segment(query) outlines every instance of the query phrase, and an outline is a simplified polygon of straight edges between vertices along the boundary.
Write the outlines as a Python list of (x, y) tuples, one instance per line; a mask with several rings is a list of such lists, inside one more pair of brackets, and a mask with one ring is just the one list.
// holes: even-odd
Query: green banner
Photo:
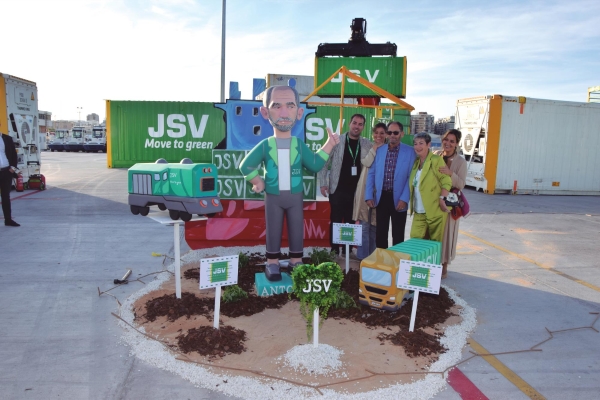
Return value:
[[(343, 65), (351, 72), (398, 97), (405, 98), (406, 94), (406, 57), (318, 57), (315, 64), (315, 88), (319, 86), (324, 82)], [(382, 97), (357, 81), (347, 77), (344, 86), (344, 97), (350, 97)], [(342, 76), (340, 72), (333, 79), (317, 92), (318, 96), (327, 97), (340, 96), (342, 87)]]

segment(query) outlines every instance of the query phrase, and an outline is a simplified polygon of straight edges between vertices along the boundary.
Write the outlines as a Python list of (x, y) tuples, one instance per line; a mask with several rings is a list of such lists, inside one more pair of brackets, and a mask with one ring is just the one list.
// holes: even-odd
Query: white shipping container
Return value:
[(492, 95), (457, 100), (455, 128), (462, 132), (461, 147), (468, 164), (467, 185), (491, 194), (498, 192), (514, 192), (521, 194), (600, 195), (600, 103), (584, 103)]
[(279, 74), (267, 74), (266, 79), (266, 87), (277, 86), (284, 85), (284, 86), (288, 85), (288, 81), (291, 79), (295, 79), (296, 83), (295, 87), (301, 97), (310, 94), (314, 89), (314, 77), (312, 76), (297, 75)]
[(0, 133), (11, 136), (14, 142), (17, 153), (17, 166), (26, 182), (30, 175), (40, 174), (41, 162), (41, 142), (45, 140), (45, 134), (40, 135), (38, 123), (39, 114), (36, 83), (4, 73), (0, 73)]

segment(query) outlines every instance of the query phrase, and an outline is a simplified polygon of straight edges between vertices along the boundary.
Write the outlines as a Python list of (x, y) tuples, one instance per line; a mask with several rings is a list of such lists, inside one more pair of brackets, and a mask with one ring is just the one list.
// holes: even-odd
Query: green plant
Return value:
[(239, 267), (242, 268), (248, 266), (250, 261), (248, 254), (240, 252), (239, 255)]
[(248, 298), (248, 293), (243, 290), (242, 288), (237, 285), (230, 285), (232, 286), (227, 286), (224, 290), (222, 294), (222, 299), (225, 303), (236, 302)]
[(325, 262), (316, 266), (313, 264), (306, 264), (296, 267), (292, 273), (293, 286), (292, 286), (294, 294), (300, 300), (300, 311), (307, 323), (307, 332), (308, 340), (311, 340), (314, 309), (318, 308), (322, 319), (326, 318), (330, 307), (335, 304), (341, 285), (343, 278), (343, 274), (340, 268), (336, 263), (330, 262)]
[(335, 252), (322, 248), (314, 248), (309, 255), (313, 264), (316, 265), (329, 262), (336, 262), (336, 256)]
[(336, 298), (334, 304), (333, 304), (335, 308), (340, 309), (357, 308), (357, 306), (354, 300), (347, 292), (343, 290), (339, 290)]

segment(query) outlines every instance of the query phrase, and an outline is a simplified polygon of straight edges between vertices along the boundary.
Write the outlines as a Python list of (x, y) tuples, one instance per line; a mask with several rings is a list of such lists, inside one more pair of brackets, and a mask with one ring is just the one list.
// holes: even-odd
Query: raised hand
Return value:
[(328, 139), (322, 149), (325, 153), (330, 154), (334, 146), (338, 144), (340, 142), (340, 138), (339, 134), (335, 133), (332, 132), (331, 128), (327, 128), (328, 135)]

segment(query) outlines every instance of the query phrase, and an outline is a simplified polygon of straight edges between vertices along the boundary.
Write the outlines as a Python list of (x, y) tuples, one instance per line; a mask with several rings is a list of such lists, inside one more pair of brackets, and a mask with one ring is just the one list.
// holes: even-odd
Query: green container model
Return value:
[(411, 260), (425, 262), (433, 264), (441, 264), (441, 242), (415, 238), (411, 238), (411, 239), (388, 248), (388, 250), (399, 252), (411, 255)]
[(417, 243), (421, 243), (426, 246), (430, 248), (433, 258), (431, 263), (436, 264), (441, 264), (442, 260), (441, 256), (442, 248), (442, 243), (440, 242), (424, 239), (415, 238), (409, 239)]
[(388, 250), (397, 252), (409, 255), (411, 261), (424, 261), (427, 257), (426, 251), (423, 249), (413, 245), (407, 241), (388, 248)]

